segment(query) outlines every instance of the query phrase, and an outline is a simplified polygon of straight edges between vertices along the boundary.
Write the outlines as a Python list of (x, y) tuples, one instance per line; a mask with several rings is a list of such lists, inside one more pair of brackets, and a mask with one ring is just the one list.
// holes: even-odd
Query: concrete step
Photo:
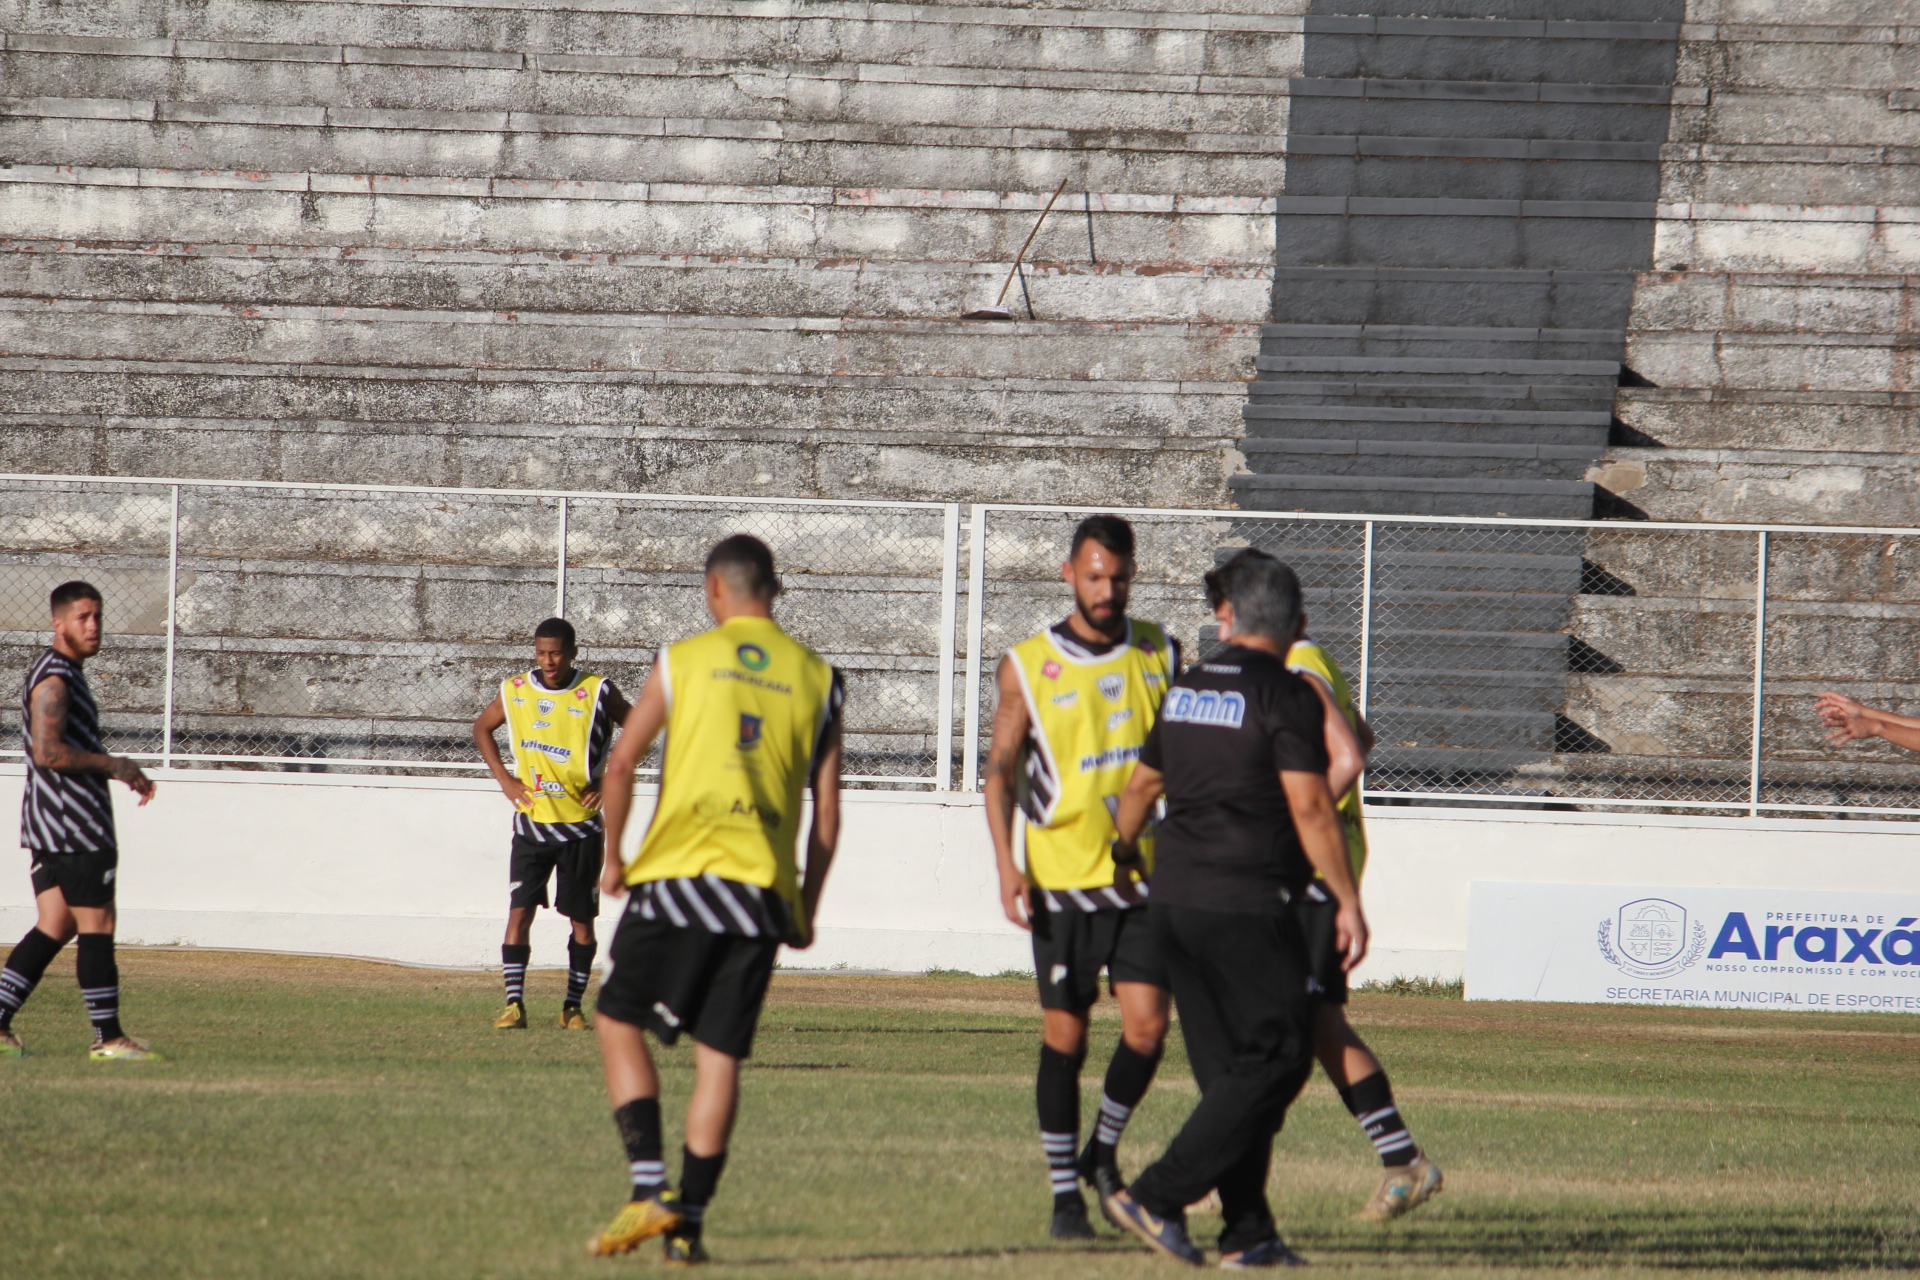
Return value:
[(1668, 91), (1666, 85), (1589, 85), (1505, 81), (1340, 79), (1303, 77), (1292, 82), (1288, 131), (1313, 136), (1394, 136), (1406, 134), (1409, 119), (1418, 118), (1420, 137), (1515, 138), (1654, 143), (1667, 141)]
[(1238, 500), (1254, 510), (1354, 511), (1415, 515), (1487, 515), (1546, 518), (1591, 518), (1594, 486), (1584, 481), (1544, 480), (1437, 479), (1408, 477), (1366, 477), (1297, 474), (1231, 475), (1227, 484)]
[(1496, 792), (1512, 785), (1516, 775), (1533, 776), (1552, 764), (1554, 757), (1546, 750), (1483, 749), (1382, 745), (1369, 757), (1368, 788), (1375, 791), (1409, 791), (1495, 788)]
[[(1584, 366), (1568, 372), (1616, 375), (1625, 335), (1618, 329), (1577, 329), (1407, 324), (1346, 325), (1278, 323), (1261, 327), (1265, 353), (1276, 356), (1337, 356), (1402, 360), (1413, 358), (1472, 359), (1501, 367), (1518, 360)], [(1520, 372), (1535, 372), (1531, 364)]]
[[(1291, 196), (1329, 196), (1408, 199), (1436, 197), (1528, 201), (1655, 201), (1661, 196), (1659, 165), (1642, 161), (1588, 161), (1573, 165), (1550, 159), (1487, 159), (1476, 157), (1367, 155), (1363, 153), (1343, 156), (1289, 156), (1286, 192)], [(1378, 149), (1383, 140), (1367, 139)], [(1301, 145), (1296, 134), (1289, 145)]]
[[(336, 307), (446, 308), (572, 312), (616, 311), (737, 315), (799, 314), (902, 318), (953, 318), (997, 292), (1008, 273), (994, 263), (851, 261), (841, 259), (693, 258), (685, 255), (605, 254), (370, 248), (347, 250), (280, 246), (200, 244), (153, 247), (145, 244), (57, 241), (15, 241), (0, 247), (0, 296), (194, 303)], [(1112, 263), (1033, 264), (1012, 300), (1024, 316), (1026, 301), (1048, 319), (1258, 321), (1266, 315), (1269, 275), (1258, 267), (1146, 268)]]
[(1383, 709), (1426, 706), (1467, 710), (1514, 711), (1551, 714), (1560, 710), (1565, 700), (1567, 677), (1563, 672), (1532, 672), (1428, 669), (1424, 670), (1370, 670), (1370, 700)]
[[(1576, 606), (1572, 624), (1594, 655), (1584, 662), (1595, 675), (1708, 677), (1751, 680), (1753, 653), (1752, 605), (1745, 601), (1700, 597), (1643, 597), (1628, 601), (1583, 598)], [(1769, 679), (1823, 681), (1864, 677), (1910, 680), (1920, 667), (1914, 643), (1920, 636), (1920, 608), (1913, 602), (1891, 604), (1824, 601), (1769, 601), (1767, 631), (1767, 668)]]
[[(905, 189), (857, 192), (805, 187), (725, 188), (656, 183), (524, 184), (497, 179), (406, 180), (297, 173), (188, 175), (115, 169), (74, 175), (18, 166), (0, 173), (0, 234), (17, 238), (151, 243), (488, 250), (573, 255), (638, 253), (645, 259), (663, 256), (834, 259), (1002, 264), (1002, 275), (1034, 227), (1049, 193)], [(1114, 264), (1268, 267), (1273, 253), (1271, 202), (1233, 198), (1095, 195), (1093, 256)], [(1029, 250), (1040, 261), (1088, 262), (1087, 214), (1056, 208)]]
[(215, 304), (46, 302), (0, 298), (0, 347), (17, 357), (374, 365), (453, 364), (479, 368), (537, 368), (605, 372), (721, 373), (753, 376), (769, 370), (823, 376), (850, 371), (947, 378), (1075, 378), (1117, 367), (1140, 379), (1225, 381), (1251, 373), (1251, 326), (1081, 322), (1001, 323), (968, 321), (554, 313), (256, 306), (243, 314)]
[(1597, 456), (1608, 442), (1609, 424), (1605, 413), (1533, 413), (1493, 410), (1409, 409), (1372, 406), (1356, 407), (1250, 403), (1242, 411), (1249, 439), (1321, 439), (1345, 436), (1356, 440), (1401, 443), (1425, 442), (1476, 446), (1507, 445), (1582, 446)]
[[(1552, 711), (1481, 710), (1453, 710), (1393, 707), (1374, 704), (1369, 706), (1369, 720), (1380, 743), (1428, 750), (1443, 749), (1546, 753), (1554, 750), (1558, 719)], [(1394, 767), (1388, 748), (1383, 747), (1379, 754), (1388, 758), (1370, 763), (1370, 770)]]
[(1612, 448), (1595, 464), (1595, 480), (1654, 520), (1834, 524), (1908, 528), (1920, 521), (1920, 492), (1913, 458), (1901, 454), (1749, 449), (1716, 450)]
[(1542, 271), (1359, 266), (1305, 267), (1286, 261), (1275, 270), (1274, 319), (1291, 323), (1361, 324), (1419, 317), (1427, 323), (1508, 327), (1586, 327), (1619, 322), (1635, 292), (1635, 276), (1629, 272)]
[(1616, 406), (1619, 419), (1641, 442), (1679, 448), (1751, 448), (1872, 453), (1906, 452), (1920, 427), (1920, 395), (1909, 391), (1771, 391), (1734, 388), (1622, 388)]
[[(1487, 212), (1446, 213), (1437, 201), (1372, 201), (1381, 208), (1376, 212), (1319, 213), (1282, 210), (1277, 231), (1279, 259), (1304, 266), (1377, 266), (1475, 269), (1493, 263), (1507, 269), (1604, 271), (1624, 269), (1649, 259), (1654, 228), (1651, 216), (1521, 216), (1531, 202), (1486, 201)], [(1561, 209), (1581, 209), (1582, 203), (1563, 202)], [(1623, 202), (1619, 208), (1638, 212), (1639, 206)], [(1511, 204), (1513, 213), (1499, 211)]]
[(512, 127), (507, 112), (568, 121), (575, 132), (621, 133), (634, 117), (818, 120), (990, 128), (1051, 127), (1274, 135), (1286, 131), (1286, 78), (911, 65), (775, 63), (735, 60), (685, 64), (634, 74), (541, 75), (538, 71), (464, 67), (335, 66), (234, 60), (169, 67), (165, 61), (87, 58), (11, 56), (5, 109), (37, 118), (207, 121), (286, 128), (392, 128), (380, 118), (397, 115), (422, 129), (468, 131)]
[[(273, 36), (306, 35), (314, 43), (232, 39), (240, 14), (231, 8), (202, 29), (211, 39), (184, 38), (173, 33), (197, 24), (170, 14), (160, 39), (50, 34), (60, 15), (36, 14), (31, 30), (6, 33), (5, 52), (15, 78), (38, 70), (60, 93), (76, 83), (230, 83), (240, 75), (270, 76), (275, 65), (302, 70), (316, 84), (379, 82), (379, 75), (403, 67), (422, 77), (469, 69), (536, 79), (538, 91), (563, 93), (570, 81), (604, 85), (632, 77), (715, 74), (718, 67), (776, 77), (796, 70), (818, 77), (939, 70), (1106, 74), (1132, 78), (1281, 77), (1300, 74), (1299, 21), (1204, 14), (1186, 18), (1160, 9), (1075, 15), (1066, 6), (1042, 11), (955, 6), (877, 12), (819, 5), (782, 15), (667, 5), (594, 14), (450, 8), (426, 24), (397, 25), (387, 5), (315, 3), (314, 14), (279, 12), (270, 20)], [(314, 18), (331, 10), (337, 21), (321, 26)], [(59, 57), (60, 69), (38, 66)]]
[(1243, 440), (1238, 447), (1256, 473), (1270, 471), (1306, 475), (1344, 476), (1401, 475), (1413, 470), (1430, 477), (1483, 477), (1509, 480), (1526, 479), (1569, 480), (1582, 478), (1601, 450), (1585, 445), (1469, 444), (1411, 441), (1288, 438)]
[(1742, 273), (1690, 271), (1650, 273), (1634, 292), (1631, 328), (1650, 338), (1661, 332), (1713, 332), (1803, 334), (1822, 332), (1864, 334), (1900, 333), (1916, 289), (1912, 278), (1902, 274)]
[(1363, 381), (1321, 377), (1282, 375), (1262, 378), (1249, 385), (1249, 395), (1255, 404), (1276, 404), (1284, 406), (1341, 406), (1357, 409), (1374, 407), (1410, 409), (1457, 408), (1461, 402), (1470, 402), (1473, 408), (1522, 413), (1520, 406), (1536, 404), (1551, 412), (1598, 412), (1608, 409), (1614, 389), (1595, 378), (1524, 382), (1487, 379), (1469, 382), (1456, 377), (1416, 381), (1407, 375)]
[[(1464, 593), (1475, 597), (1489, 593), (1536, 593), (1565, 603), (1565, 597), (1580, 588), (1584, 560), (1578, 555), (1508, 553), (1497, 551), (1422, 551), (1407, 548), (1406, 526), (1376, 527), (1374, 599), (1377, 609), (1391, 608), (1404, 592), (1412, 591), (1424, 598), (1428, 593)], [(1271, 552), (1294, 566), (1304, 581), (1352, 595), (1362, 587), (1364, 558), (1359, 548), (1266, 547)], [(1222, 559), (1233, 552), (1223, 548)]]
[(1305, 19), (1308, 75), (1331, 77), (1376, 77), (1385, 79), (1580, 82), (1591, 79), (1596, 66), (1628, 83), (1670, 83), (1675, 70), (1677, 23), (1580, 23), (1567, 21), (1398, 18), (1339, 18), (1314, 15)]

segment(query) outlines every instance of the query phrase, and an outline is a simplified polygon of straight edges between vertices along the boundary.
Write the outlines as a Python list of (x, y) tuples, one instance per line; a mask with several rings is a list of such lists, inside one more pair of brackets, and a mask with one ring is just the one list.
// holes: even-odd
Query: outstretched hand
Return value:
[(1824, 735), (1829, 743), (1835, 746), (1844, 746), (1851, 742), (1874, 737), (1878, 731), (1875, 712), (1851, 697), (1830, 691), (1819, 694), (1815, 700), (1815, 708), (1822, 722), (1830, 731)]

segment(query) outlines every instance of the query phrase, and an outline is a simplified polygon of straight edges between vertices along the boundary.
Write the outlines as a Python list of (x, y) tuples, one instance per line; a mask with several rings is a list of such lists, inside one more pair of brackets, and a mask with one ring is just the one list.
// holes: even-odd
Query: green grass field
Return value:
[[(561, 974), (533, 975), (534, 1031), (492, 1032), (497, 978), (327, 960), (166, 951), (122, 952), (127, 1025), (173, 1056), (167, 1065), (91, 1064), (69, 950), (16, 1023), (36, 1056), (0, 1063), (0, 1277), (555, 1277), (627, 1274), (661, 1268), (654, 1248), (628, 1259), (589, 1260), (581, 1244), (625, 1198), (625, 1168), (600, 1087), (592, 1037), (555, 1029)], [(1277, 1145), (1273, 1190), (1284, 1234), (1320, 1267), (1365, 1275), (1505, 1275), (1546, 1269), (1816, 1271), (1919, 1265), (1920, 1018), (1474, 1004), (1424, 995), (1358, 995), (1352, 1015), (1389, 1065), (1415, 1134), (1447, 1170), (1447, 1191), (1410, 1220), (1382, 1229), (1351, 1218), (1377, 1176), (1370, 1148), (1322, 1079), (1310, 1084)], [(1045, 1237), (1047, 1195), (1031, 1105), (1038, 1023), (1030, 983), (1008, 979), (780, 975), (763, 1021), (733, 1155), (708, 1227), (715, 1276), (1163, 1276), (1180, 1271), (1106, 1230), (1098, 1245), (1056, 1248)], [(1175, 1129), (1195, 1097), (1177, 1041), (1121, 1153), (1131, 1172)], [(662, 1055), (671, 1128), (690, 1081), (686, 1046)], [(1116, 1024), (1100, 1021), (1093, 1060), (1103, 1065)]]

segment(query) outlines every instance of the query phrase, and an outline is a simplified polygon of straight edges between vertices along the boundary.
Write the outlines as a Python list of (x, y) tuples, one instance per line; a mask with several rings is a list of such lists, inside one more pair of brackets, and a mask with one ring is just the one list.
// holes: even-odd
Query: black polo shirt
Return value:
[(1266, 652), (1235, 645), (1192, 667), (1172, 683), (1142, 750), (1140, 762), (1164, 773), (1167, 811), (1157, 830), (1151, 902), (1235, 913), (1261, 913), (1281, 908), (1281, 892), (1302, 889), (1314, 872), (1299, 840), (1278, 774), (1283, 771), (1324, 773), (1329, 765), (1323, 735), (1323, 704), (1307, 683)]

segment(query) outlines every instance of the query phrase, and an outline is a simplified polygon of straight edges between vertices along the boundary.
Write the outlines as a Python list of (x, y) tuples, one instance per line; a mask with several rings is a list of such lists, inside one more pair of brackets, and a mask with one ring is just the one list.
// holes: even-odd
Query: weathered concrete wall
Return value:
[[(886, 13), (834, 2), (752, 9), (404, 6), (332, 0), (294, 6), (249, 0), (206, 11), (157, 3), (0, 4), (0, 385), (6, 389), (0, 468), (26, 470), (804, 495), (1220, 505), (1270, 282), (1290, 77), (1300, 71), (1300, 6), (1170, 1), (1132, 10), (971, 5)], [(991, 303), (1048, 195), (1065, 178), (1070, 189), (1033, 245), (1017, 323), (962, 322), (960, 312)]]

